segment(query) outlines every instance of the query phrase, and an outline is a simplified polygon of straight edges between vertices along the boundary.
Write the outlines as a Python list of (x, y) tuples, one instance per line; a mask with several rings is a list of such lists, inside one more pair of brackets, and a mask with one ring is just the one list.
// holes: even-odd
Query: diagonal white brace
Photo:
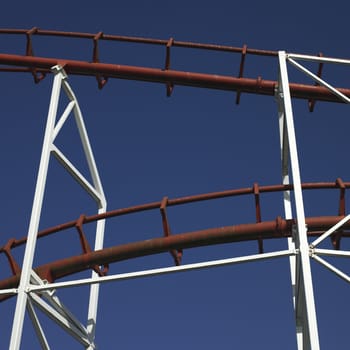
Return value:
[(298, 69), (310, 77), (322, 86), (326, 87), (328, 89), (335, 95), (340, 98), (340, 99), (346, 103), (350, 103), (350, 99), (331, 85), (323, 80), (313, 73), (291, 58), (289, 56), (288, 61)]
[(86, 333), (85, 334), (79, 329), (69, 320), (61, 315), (57, 310), (49, 305), (36, 294), (31, 293), (29, 296), (32, 302), (57, 324), (64, 329), (70, 334), (79, 342), (86, 347), (94, 345), (90, 343)]
[(315, 247), (325, 239), (335, 232), (338, 229), (350, 220), (350, 214), (349, 214), (341, 220), (335, 225), (320, 236), (310, 244), (310, 248), (314, 248)]
[(50, 348), (39, 320), (36, 314), (35, 310), (31, 301), (29, 297), (27, 305), (27, 309), (33, 325), (38, 338), (42, 349), (45, 350), (50, 350)]

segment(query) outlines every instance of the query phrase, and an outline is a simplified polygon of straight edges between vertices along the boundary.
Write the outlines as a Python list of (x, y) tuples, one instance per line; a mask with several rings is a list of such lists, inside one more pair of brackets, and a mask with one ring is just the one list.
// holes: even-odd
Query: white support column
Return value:
[[(100, 285), (101, 284), (97, 283), (90, 286), (90, 293), (88, 314), (87, 329), (90, 342), (94, 343), (96, 329), (97, 315), (99, 292)], [(95, 250), (103, 249), (104, 232), (105, 220), (98, 221), (96, 231)], [(106, 212), (106, 205), (104, 204), (99, 211), (99, 213)], [(92, 279), (98, 279), (97, 273), (93, 271), (92, 274)], [(93, 348), (89, 346), (88, 350), (93, 350)]]
[[(311, 272), (309, 250), (309, 245), (307, 239), (307, 233), (304, 210), (297, 149), (292, 108), (287, 69), (286, 58), (286, 53), (280, 50), (279, 55), (279, 83), (277, 95), (279, 102), (280, 125), (283, 118), (283, 123), (281, 140), (282, 150), (282, 159), (285, 152), (286, 140), (288, 144), (291, 170), (293, 182), (295, 204), (296, 218), (297, 220), (295, 245), (299, 253), (296, 258), (296, 262), (291, 262), (292, 274), (292, 279), (296, 284), (294, 289), (296, 293), (295, 297), (295, 301), (297, 336), (299, 350), (319, 350), (319, 340), (314, 297)], [(283, 176), (285, 181), (287, 176), (284, 171)], [(287, 164), (284, 159), (283, 169)]]
[[(277, 95), (279, 126), (280, 138), (281, 160), (282, 182), (285, 186), (286, 185), (290, 184), (289, 169), (289, 155), (288, 136), (286, 128), (284, 108), (282, 99)], [(289, 261), (291, 277), (292, 290), (293, 306), (296, 312), (296, 307), (297, 283), (299, 272), (296, 256), (290, 256)], [(293, 217), (292, 211), (291, 194), (291, 190), (283, 191), (283, 197), (285, 217), (287, 220)], [(303, 327), (297, 321), (296, 326), (296, 335), (298, 350), (303, 350)], [(288, 243), (288, 249), (296, 250), (295, 237), (295, 231), (293, 235), (287, 239)]]
[(55, 123), (62, 80), (66, 78), (65, 74), (60, 71), (56, 71), (52, 91), (43, 145), (37, 180), (30, 221), (27, 242), (22, 267), (22, 271), (18, 289), (18, 293), (13, 323), (9, 349), (12, 350), (19, 350), (21, 342), (24, 319), (27, 302), (27, 288), (29, 286), (33, 260), (34, 256), (43, 200), (44, 193), (46, 182), (49, 163), (51, 148), (54, 127)]
[[(34, 325), (39, 332), (41, 344), (45, 344), (43, 334), (28, 297), (31, 285), (31, 273), (34, 284), (38, 284), (33, 275), (32, 267), (39, 224), (48, 170), (49, 160), (52, 153), (77, 182), (93, 199), (97, 203), (98, 213), (106, 212), (106, 200), (81, 111), (77, 100), (66, 79), (67, 77), (63, 69), (59, 65), (52, 68), (55, 74), (43, 145), (42, 152), (29, 229), (19, 288), (15, 291), (18, 293), (9, 350), (19, 350), (21, 342), (25, 311), (27, 305), (33, 320)], [(30, 298), (54, 319), (87, 348), (91, 350), (95, 348), (94, 342), (99, 286), (91, 286), (88, 316), (88, 325), (85, 329), (78, 321), (71, 317), (68, 311), (58, 304), (53, 304), (54, 308), (46, 307), (44, 302), (33, 293)], [(83, 175), (53, 143), (70, 115), (73, 112), (91, 177), (92, 185)], [(95, 244), (95, 250), (103, 248), (105, 220), (97, 222)], [(57, 114), (61, 88), (62, 88), (70, 101), (56, 124)], [(93, 279), (98, 276), (93, 272)]]

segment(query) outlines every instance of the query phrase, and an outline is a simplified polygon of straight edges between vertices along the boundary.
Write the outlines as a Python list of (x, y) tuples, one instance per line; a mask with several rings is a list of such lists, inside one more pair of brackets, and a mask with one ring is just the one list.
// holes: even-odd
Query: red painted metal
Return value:
[[(246, 46), (238, 47), (177, 41), (172, 38), (167, 40), (110, 35), (100, 32), (96, 34), (91, 33), (68, 32), (44, 30), (35, 27), (29, 30), (21, 29), (0, 29), (0, 35), (25, 35), (27, 40), (26, 56), (6, 54), (0, 54), (0, 65), (7, 65), (12, 67), (1, 67), (0, 71), (21, 72), (31, 72), (34, 77), (35, 82), (41, 81), (54, 65), (63, 65), (68, 74), (95, 76), (101, 89), (110, 78), (135, 80), (166, 84), (167, 90), (167, 95), (170, 96), (174, 86), (179, 85), (231, 91), (238, 91), (236, 100), (238, 104), (242, 92), (274, 96), (277, 81), (265, 80), (260, 77), (256, 78), (243, 78), (243, 72), (246, 55), (267, 56), (274, 57), (278, 56), (278, 51), (251, 49)], [(238, 77), (171, 70), (170, 65), (170, 47), (179, 47), (237, 53), (241, 55), (241, 60)], [(113, 64), (101, 63), (99, 57), (98, 42), (102, 40), (110, 41), (129, 42), (137, 44), (160, 45), (166, 48), (165, 68), (161, 69)], [(34, 56), (33, 43), (33, 36), (65, 37), (91, 40), (93, 44), (92, 62), (65, 59), (40, 57)], [(326, 88), (319, 86), (291, 83), (290, 87), (292, 97), (310, 100), (312, 110), (315, 101), (322, 101), (343, 102)], [(350, 89), (338, 88), (345, 95), (350, 97)]]
[[(184, 233), (137, 242), (130, 243), (111, 247), (81, 255), (71, 257), (43, 265), (35, 269), (36, 273), (42, 278), (51, 282), (69, 275), (90, 269), (97, 265), (104, 265), (138, 257), (162, 253), (171, 250), (178, 250), (211, 245), (256, 240), (260, 237), (267, 239), (291, 237), (292, 233), (292, 228), (295, 224), (295, 220), (285, 220), (279, 217), (275, 221), (229, 226)], [(340, 221), (344, 217), (336, 216), (330, 217), (319, 217), (307, 218), (306, 221), (309, 236), (316, 236), (328, 229)], [(9, 278), (0, 281), (0, 289), (16, 288), (18, 284), (20, 274), (17, 274)], [(8, 299), (12, 295), (1, 295), (0, 301)], [(343, 226), (346, 229), (350, 229), (350, 224), (349, 222)], [(349, 234), (343, 233), (343, 237), (349, 237)]]
[[(107, 78), (114, 78), (130, 80), (136, 80), (157, 83), (205, 88), (212, 89), (243, 92), (264, 95), (274, 96), (277, 84), (277, 81), (264, 80), (259, 77), (257, 79), (245, 78), (240, 78), (210, 74), (199, 73), (170, 70), (113, 64), (99, 63), (53, 58), (36, 57), (4, 54), (0, 54), (0, 64), (17, 66), (18, 67), (34, 68), (39, 72), (43, 74), (49, 71), (54, 65), (62, 65), (68, 74), (87, 76), (97, 76), (101, 75)], [(335, 102), (343, 102), (326, 88), (319, 86), (291, 83), (290, 88), (292, 97), (302, 99)], [(350, 97), (350, 89), (344, 88), (337, 89), (346, 96)]]
[[(288, 220), (278, 217), (273, 221), (262, 221), (261, 212), (260, 196), (264, 193), (279, 192), (293, 189), (291, 185), (281, 185), (259, 186), (255, 183), (252, 187), (171, 199), (165, 197), (160, 201), (116, 210), (101, 214), (90, 216), (82, 215), (76, 220), (47, 229), (38, 233), (38, 239), (63, 230), (75, 227), (78, 231), (83, 251), (82, 255), (72, 257), (49, 263), (35, 269), (40, 277), (52, 281), (84, 270), (93, 269), (103, 276), (107, 273), (109, 264), (120, 261), (148, 255), (171, 251), (176, 264), (180, 264), (183, 249), (226, 243), (257, 240), (259, 244), (259, 252), (262, 252), (262, 241), (268, 239), (290, 237), (292, 233), (292, 227), (295, 223), (294, 219)], [(242, 224), (206, 229), (193, 232), (171, 234), (166, 211), (167, 207), (228, 197), (240, 196), (251, 195), (255, 205), (256, 223)], [(158, 237), (145, 241), (135, 242), (107, 248), (99, 251), (91, 251), (83, 232), (83, 225), (103, 219), (140, 212), (149, 210), (160, 210), (164, 233), (164, 237)], [(341, 220), (344, 216), (345, 202), (345, 192), (350, 186), (350, 182), (344, 182), (339, 178), (335, 182), (307, 183), (302, 184), (303, 190), (331, 189), (340, 190), (339, 206), (340, 212), (335, 216), (306, 218), (309, 236), (318, 236)], [(13, 276), (0, 281), (0, 289), (4, 289), (16, 287), (19, 279), (20, 271), (18, 266), (12, 256), (11, 249), (26, 243), (26, 236), (19, 240), (11, 239), (0, 249), (0, 253), (4, 253), (8, 259)], [(334, 233), (331, 239), (335, 248), (339, 248), (340, 237), (349, 237), (350, 222)], [(11, 296), (1, 296), (0, 301), (4, 300)], [(104, 265), (103, 271), (98, 267)]]

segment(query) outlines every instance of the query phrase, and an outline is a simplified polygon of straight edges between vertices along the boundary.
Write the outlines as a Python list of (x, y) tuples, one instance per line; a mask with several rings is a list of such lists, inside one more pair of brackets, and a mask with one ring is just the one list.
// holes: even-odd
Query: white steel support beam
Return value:
[[(97, 310), (98, 306), (99, 292), (100, 284), (91, 284), (90, 289), (89, 306), (88, 313), (87, 328), (89, 339), (92, 345), (94, 343), (96, 328)], [(95, 250), (103, 249), (103, 245), (105, 226), (105, 220), (100, 220), (97, 224), (96, 233), (95, 246)], [(106, 212), (106, 205), (104, 202), (99, 210), (99, 214), (100, 213)], [(93, 270), (91, 279), (97, 279), (98, 277), (97, 273)], [(88, 350), (92, 350), (93, 348), (89, 346)]]
[[(64, 84), (63, 86), (68, 96), (76, 102), (73, 110), (80, 137), (86, 157), (95, 190), (99, 193), (99, 200), (97, 203), (99, 209), (98, 213), (100, 214), (106, 212), (107, 206), (105, 196), (95, 161), (85, 125), (79, 105), (74, 93), (70, 86), (68, 84)], [(90, 286), (90, 291), (87, 326), (90, 341), (92, 345), (95, 337), (99, 290), (99, 284), (95, 284)], [(94, 250), (98, 250), (103, 248), (105, 225), (105, 220), (101, 220), (97, 222)], [(97, 273), (93, 271), (92, 274), (92, 278), (97, 278)], [(93, 349), (90, 345), (87, 350), (91, 350)]]
[(325, 87), (329, 90), (341, 100), (346, 103), (350, 103), (350, 98), (349, 98), (331, 85), (320, 78), (315, 74), (311, 72), (303, 66), (294, 60), (292, 58), (288, 57), (288, 61), (294, 66), (302, 72), (308, 76), (320, 85)]
[(33, 325), (40, 343), (42, 349), (45, 350), (50, 350), (50, 348), (39, 320), (36, 314), (35, 310), (31, 301), (29, 297), (27, 304), (27, 309)]
[[(279, 126), (280, 140), (281, 160), (282, 182), (285, 186), (286, 185), (290, 184), (289, 169), (289, 154), (288, 135), (286, 127), (285, 118), (284, 108), (282, 99), (277, 96)], [(297, 307), (297, 302), (296, 298), (298, 289), (297, 288), (297, 281), (299, 277), (299, 264), (297, 264), (297, 260), (296, 256), (290, 256), (289, 261), (291, 277), (292, 293), (294, 311)], [(291, 194), (291, 190), (287, 190), (283, 192), (283, 198), (285, 217), (287, 220), (292, 219), (293, 215), (292, 211)], [(298, 349), (301, 350), (303, 346), (303, 327), (297, 323), (296, 326), (296, 336)], [(294, 249), (294, 251), (296, 247), (295, 240), (295, 231), (293, 235), (287, 239), (289, 249)]]
[[(41, 294), (42, 298), (46, 300), (46, 303), (50, 304), (50, 306), (58, 312), (66, 321), (70, 323), (75, 327), (83, 334), (87, 335), (87, 330), (77, 319), (65, 306), (60, 300), (57, 295), (55, 295), (56, 289), (51, 289), (45, 291)], [(33, 285), (42, 286), (47, 285), (47, 281), (43, 281), (33, 270), (31, 276), (31, 281)]]
[[(279, 108), (280, 126), (283, 118), (283, 123), (281, 140), (282, 148), (282, 159), (284, 154), (285, 138), (288, 140), (288, 145), (290, 161), (290, 165), (293, 183), (296, 217), (297, 221), (295, 243), (299, 253), (296, 258), (296, 263), (291, 263), (291, 267), (296, 269), (292, 274), (292, 279), (295, 279), (296, 284), (295, 288), (296, 294), (295, 306), (296, 310), (297, 338), (301, 336), (299, 327), (302, 327), (302, 344), (298, 338), (298, 344), (299, 350), (318, 350), (320, 349), (315, 305), (311, 272), (309, 250), (309, 245), (307, 239), (307, 231), (306, 227), (299, 166), (292, 108), (287, 68), (287, 54), (283, 51), (279, 51), (279, 82), (277, 96), (279, 103)], [(282, 167), (285, 169), (286, 165), (282, 160)], [(286, 177), (285, 172), (282, 177)], [(294, 277), (294, 273), (296, 273), (296, 278)]]
[(30, 297), (31, 301), (38, 307), (56, 323), (70, 334), (79, 342), (87, 348), (90, 344), (89, 340), (86, 333), (85, 335), (80, 329), (75, 326), (75, 324), (62, 315), (56, 309), (52, 307), (36, 294), (31, 294)]
[(151, 276), (182, 272), (186, 271), (197, 270), (243, 263), (248, 262), (261, 261), (269, 259), (292, 256), (296, 255), (296, 250), (281, 250), (283, 251), (278, 251), (231, 258), (209, 261), (197, 263), (153, 269), (118, 274), (95, 278), (82, 279), (78, 280), (52, 283), (43, 285), (31, 286), (30, 292), (40, 292), (48, 290), (93, 284), (98, 284), (116, 281), (132, 279)]
[[(25, 311), (27, 307), (32, 318), (35, 328), (39, 335), (39, 340), (43, 347), (46, 348), (46, 341), (34, 310), (27, 297), (32, 285), (42, 285), (32, 270), (35, 248), (41, 213), (50, 157), (52, 153), (83, 189), (87, 191), (96, 202), (99, 214), (106, 212), (106, 201), (96, 164), (81, 111), (77, 100), (66, 79), (66, 74), (60, 65), (52, 68), (55, 74), (43, 144), (42, 152), (28, 233), (27, 243), (22, 268), (22, 272), (18, 288), (6, 291), (18, 294), (9, 348), (11, 350), (20, 350)], [(87, 328), (81, 325), (63, 306), (57, 297), (45, 293), (52, 306), (46, 308), (44, 301), (32, 294), (31, 299), (61, 325), (82, 343), (87, 349), (91, 350), (95, 348), (94, 341), (99, 285), (91, 286)], [(93, 184), (90, 184), (87, 180), (53, 143), (70, 115), (72, 111), (73, 113)], [(96, 227), (95, 250), (103, 248), (105, 220), (100, 220)], [(70, 101), (61, 116), (57, 119), (57, 112), (62, 88)], [(94, 271), (92, 278), (97, 277)]]
[(24, 319), (27, 302), (27, 290), (30, 280), (39, 224), (48, 169), (50, 156), (53, 133), (56, 117), (60, 93), (62, 80), (67, 77), (60, 71), (56, 71), (52, 91), (44, 139), (36, 186), (28, 232), (27, 242), (22, 267), (22, 271), (18, 289), (18, 293), (10, 341), (9, 350), (19, 350), (21, 342)]

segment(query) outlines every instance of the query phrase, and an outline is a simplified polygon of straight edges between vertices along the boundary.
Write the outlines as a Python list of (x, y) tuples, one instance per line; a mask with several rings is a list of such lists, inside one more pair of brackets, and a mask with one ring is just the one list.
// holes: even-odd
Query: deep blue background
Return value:
[[(103, 90), (99, 91), (93, 78), (70, 77), (69, 81), (77, 95), (83, 112), (110, 209), (161, 200), (165, 196), (172, 198), (193, 194), (252, 186), (254, 182), (264, 185), (281, 183), (277, 108), (274, 98), (242, 94), (240, 106), (235, 106), (235, 93), (180, 87), (176, 87), (171, 98), (165, 97), (165, 86), (132, 81), (110, 80)], [(253, 349), (296, 349), (288, 259), (271, 261), (108, 284), (101, 287), (100, 303), (96, 341), (100, 349), (164, 349)], [(247, 1), (238, 3), (230, 1), (146, 1), (63, 2), (38, 1), (2, 4), (1, 27), (28, 29), (35, 26), (44, 29), (137, 36), (210, 43), (303, 53), (316, 55), (321, 52), (328, 56), (346, 58), (350, 56), (348, 41), (348, 4), (345, 0), (322, 4), (316, 1), (284, 3), (276, 1)], [(0, 151), (2, 190), (0, 236), (2, 245), (11, 237), (23, 237), (27, 231), (52, 83), (51, 75), (35, 86), (30, 75), (1, 73), (1, 112)], [(338, 176), (348, 182), (348, 109), (345, 105), (317, 103), (314, 113), (309, 114), (306, 101), (295, 101), (294, 108), (302, 181), (334, 181)], [(349, 312), (348, 285), (316, 264), (312, 264), (322, 349), (347, 349), (350, 338), (348, 328)], [(250, 197), (168, 209), (172, 233), (255, 221), (254, 199)], [(94, 214), (94, 204), (52, 158), (41, 224), (44, 228), (77, 218), (81, 213)], [(240, 56), (226, 53), (173, 49), (171, 65), (173, 69), (223, 74), (237, 76)], [(160, 213), (154, 212), (111, 220), (106, 227), (106, 246), (162, 235)], [(106, 62), (164, 68), (165, 48), (101, 42), (99, 59)], [(92, 42), (34, 37), (34, 51), (36, 55), (91, 60)], [(35, 264), (80, 253), (77, 234), (73, 231), (39, 241)], [(258, 245), (253, 243), (184, 251), (184, 263), (256, 253)], [(306, 215), (337, 215), (338, 193), (305, 194)], [(72, 118), (57, 142), (68, 156), (86, 173), (86, 169)], [(245, 77), (277, 80), (277, 61), (273, 59), (257, 59), (249, 55), (246, 62)], [(88, 291), (87, 287), (59, 291), (62, 299), (82, 320), (86, 319)], [(74, 349), (80, 346), (43, 315), (41, 319), (53, 349)], [(111, 272), (129, 271), (173, 264), (169, 254), (114, 265)], [(7, 349), (14, 305), (13, 299), (0, 305), (1, 349)], [(262, 197), (263, 220), (271, 220), (284, 213), (280, 194)], [(25, 37), (0, 36), (0, 52), (24, 54)], [(347, 68), (325, 67), (324, 76), (336, 85), (349, 87)], [(40, 348), (28, 319), (25, 324), (23, 350)], [(286, 242), (266, 242), (266, 250), (286, 249)], [(1, 278), (10, 275), (6, 260), (1, 256)], [(301, 75), (290, 69), (291, 80), (306, 81)], [(20, 248), (16, 256), (20, 262), (22, 252)]]

